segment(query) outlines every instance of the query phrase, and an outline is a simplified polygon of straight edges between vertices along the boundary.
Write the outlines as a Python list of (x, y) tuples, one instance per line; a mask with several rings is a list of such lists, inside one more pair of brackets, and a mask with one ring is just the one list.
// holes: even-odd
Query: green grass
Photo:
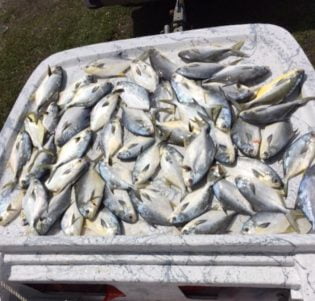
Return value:
[(122, 7), (110, 7), (97, 10), (88, 10), (81, 1), (66, 0), (34, 1), (20, 0), (15, 4), (12, 0), (12, 4), (4, 9), (0, 10), (0, 25), (4, 24), (8, 26), (8, 30), (0, 36), (0, 129), (4, 122), (22, 87), (34, 69), (43, 59), (56, 52), (75, 47), (101, 42), (126, 38), (132, 35), (130, 8)]
[[(115, 6), (94, 10), (90, 10), (85, 7), (82, 0), (17, 0), (19, 1), (5, 0), (6, 4), (0, 9), (0, 126), (1, 128), (27, 79), (38, 64), (47, 57), (56, 52), (79, 46), (149, 34), (157, 34), (169, 20), (168, 11), (173, 5), (168, 1), (157, 2), (138, 8)], [(222, 0), (218, 1), (206, 1), (186, 0), (189, 14), (188, 19), (191, 28), (198, 28), (222, 25), (260, 22), (277, 24), (286, 28), (292, 33), (301, 45), (313, 64), (315, 66), (315, 2), (311, 0), (299, 0), (293, 4), (291, 0), (275, 1), (262, 0), (257, 3), (249, 0), (239, 1)], [(1, 33), (2, 25), (8, 26), (8, 31)]]

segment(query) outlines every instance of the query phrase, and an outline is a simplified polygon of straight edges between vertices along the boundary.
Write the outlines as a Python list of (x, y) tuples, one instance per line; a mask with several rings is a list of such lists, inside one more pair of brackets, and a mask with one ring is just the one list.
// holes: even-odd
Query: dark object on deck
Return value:
[(142, 4), (148, 2), (157, 1), (155, 0), (85, 0), (85, 3), (87, 7), (92, 9), (99, 8), (103, 6), (118, 5), (137, 5)]

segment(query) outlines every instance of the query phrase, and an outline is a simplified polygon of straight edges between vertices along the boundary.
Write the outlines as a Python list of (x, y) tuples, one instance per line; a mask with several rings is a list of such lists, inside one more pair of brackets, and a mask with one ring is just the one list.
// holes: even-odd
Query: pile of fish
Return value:
[[(229, 47), (221, 48), (209, 46), (184, 50), (178, 53), (181, 64), (176, 63), (157, 49), (148, 49), (136, 59), (110, 58), (92, 63), (85, 68), (86, 76), (64, 88), (66, 71), (60, 66), (48, 67), (48, 72), (32, 96), (32, 111), (27, 114), (12, 149), (9, 163), (13, 177), (2, 188), (0, 194), (0, 224), (4, 226), (20, 215), (23, 223), (33, 233), (46, 234), (54, 228), (61, 228), (66, 235), (114, 235), (125, 234), (125, 224), (135, 224), (140, 220), (152, 226), (176, 227), (181, 234), (205, 234), (228, 233), (239, 215), (246, 218), (240, 233), (254, 234), (300, 232), (297, 220), (302, 217), (308, 219), (311, 229), (315, 228), (315, 203), (313, 197), (315, 186), (315, 167), (312, 163), (315, 157), (315, 131), (300, 135), (290, 122), (290, 116), (295, 110), (315, 97), (301, 98), (300, 93), (305, 77), (303, 70), (291, 70), (271, 80), (270, 67), (242, 63), (249, 56), (241, 50), (243, 41)], [(290, 179), (305, 172), (298, 194), (295, 210), (286, 209), (285, 200)], [(283, 160), (284, 179), (267, 163)]]

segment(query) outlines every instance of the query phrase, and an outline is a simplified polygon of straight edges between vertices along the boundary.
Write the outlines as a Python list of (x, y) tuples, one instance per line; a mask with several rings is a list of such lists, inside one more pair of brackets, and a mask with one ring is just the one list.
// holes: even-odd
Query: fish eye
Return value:
[(248, 228), (250, 227), (244, 227), (243, 231), (248, 233), (250, 229)]
[(87, 216), (90, 212), (90, 210), (88, 209), (87, 210), (86, 208), (85, 213)]
[(272, 182), (277, 184), (278, 183), (279, 183), (278, 179), (276, 178), (272, 178)]
[(128, 219), (132, 221), (133, 220), (133, 216), (131, 214), (128, 216), (130, 218)]

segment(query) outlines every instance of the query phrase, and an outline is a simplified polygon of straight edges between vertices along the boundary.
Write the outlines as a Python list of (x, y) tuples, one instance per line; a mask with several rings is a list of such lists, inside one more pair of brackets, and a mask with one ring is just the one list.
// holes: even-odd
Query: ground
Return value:
[[(75, 47), (94, 43), (145, 35), (159, 33), (165, 23), (169, 23), (170, 17), (168, 12), (173, 6), (173, 0), (157, 2), (139, 7), (129, 7), (115, 6), (103, 8), (96, 10), (90, 10), (85, 7), (82, 0), (51, 0), (47, 1), (37, 0), (0, 0), (0, 129), (3, 124), (9, 112), (26, 80), (37, 65), (48, 56), (56, 52)], [(315, 64), (315, 1), (308, 0), (290, 1), (292, 0), (272, 1), (262, 0), (257, 2), (248, 0), (236, 1), (225, 0), (217, 1), (186, 0), (188, 11), (187, 19), (189, 28), (198, 28), (222, 25), (260, 22), (277, 24), (286, 28), (293, 34), (309, 57), (314, 66)]]

